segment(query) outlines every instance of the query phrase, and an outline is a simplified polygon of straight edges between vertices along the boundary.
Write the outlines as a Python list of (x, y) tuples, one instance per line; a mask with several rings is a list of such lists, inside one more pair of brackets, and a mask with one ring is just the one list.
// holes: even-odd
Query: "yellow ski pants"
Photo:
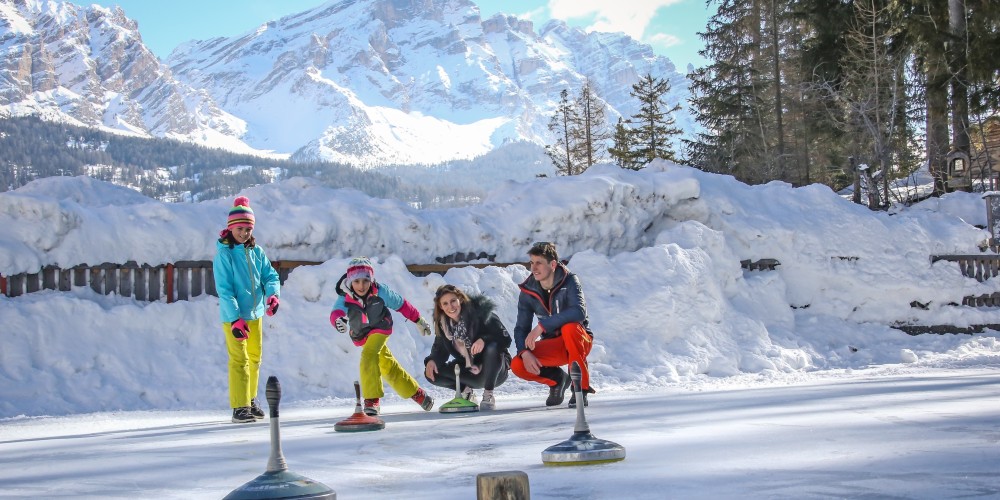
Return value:
[(362, 348), (360, 359), (360, 382), (363, 398), (380, 398), (384, 396), (383, 379), (402, 397), (409, 398), (416, 394), (419, 387), (417, 382), (398, 362), (393, 356), (386, 344), (389, 335), (373, 333), (368, 336)]
[(222, 328), (224, 332), (229, 359), (228, 365), (229, 377), (229, 391), (231, 408), (249, 407), (252, 398), (256, 397), (258, 393), (259, 370), (262, 356), (262, 318), (246, 321), (249, 328), (249, 338), (242, 341), (237, 340), (231, 333), (231, 323), (223, 323)]

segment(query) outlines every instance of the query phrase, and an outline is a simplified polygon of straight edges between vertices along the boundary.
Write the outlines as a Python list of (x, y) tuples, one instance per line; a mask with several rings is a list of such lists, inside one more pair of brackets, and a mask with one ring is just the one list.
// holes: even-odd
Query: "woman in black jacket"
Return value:
[(493, 389), (507, 380), (511, 359), (509, 351), (511, 337), (494, 311), (495, 305), (484, 295), (469, 296), (453, 285), (443, 285), (436, 291), (433, 317), (435, 332), (435, 339), (429, 356), (425, 358), (425, 376), (432, 384), (447, 388), (455, 387), (454, 367), (457, 363), (462, 367), (460, 374), (462, 396), (472, 402), (475, 398), (474, 388), (484, 388), (480, 409), (492, 411), (495, 407)]

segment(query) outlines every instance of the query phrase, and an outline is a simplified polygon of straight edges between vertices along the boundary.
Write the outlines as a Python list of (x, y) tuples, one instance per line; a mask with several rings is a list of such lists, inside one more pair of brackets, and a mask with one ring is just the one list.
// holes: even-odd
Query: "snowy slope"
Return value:
[[(754, 187), (682, 167), (661, 163), (638, 173), (599, 168), (582, 176), (503, 185), (480, 207), (422, 212), (347, 190), (327, 190), (297, 178), (247, 191), (257, 214), (256, 236), (273, 258), (322, 257), (323, 265), (297, 268), (283, 286), (280, 312), (266, 319), (262, 379), (276, 375), (282, 385), (281, 444), (290, 470), (326, 484), (342, 498), (472, 498), (477, 473), (524, 470), (534, 498), (743, 498), (992, 498), (1000, 496), (996, 475), (1000, 332), (911, 336), (888, 326), (895, 321), (954, 325), (999, 323), (1000, 310), (946, 305), (957, 297), (995, 290), (996, 284), (963, 278), (954, 263), (929, 264), (928, 253), (977, 251), (985, 215), (979, 194), (954, 193), (888, 214), (861, 209), (821, 187), (794, 188), (778, 183)], [(269, 452), (266, 424), (229, 424), (225, 352), (216, 299), (145, 303), (80, 287), (70, 292), (42, 291), (0, 301), (0, 498), (220, 498), (265, 471)], [(546, 388), (513, 377), (497, 388), (498, 411), (467, 415), (428, 413), (388, 390), (383, 405), (386, 430), (375, 433), (336, 433), (333, 425), (353, 413), (359, 349), (328, 325), (336, 281), (355, 252), (374, 256), (377, 279), (390, 283), (426, 315), (436, 288), (445, 282), (492, 297), (503, 322), (512, 327), (523, 266), (460, 268), (418, 279), (404, 266), (460, 249), (494, 249), (503, 260), (523, 259), (529, 241), (555, 240), (583, 284), (596, 343), (589, 359), (594, 388), (586, 416), (593, 434), (626, 447), (624, 462), (584, 467), (544, 467), (540, 453), (573, 435), (575, 412), (543, 406)], [(0, 274), (51, 262), (204, 258), (229, 209), (223, 202), (166, 205), (87, 178), (40, 180), (0, 197)], [(419, 378), (431, 342), (400, 317), (388, 344), (405, 368)], [(744, 271), (739, 259), (780, 259), (775, 271)], [(907, 306), (911, 297), (931, 301), (927, 311)], [(429, 388), (439, 405), (455, 391)]]
[[(372, 199), (352, 190), (328, 190), (298, 178), (247, 191), (258, 215), (256, 235), (272, 259), (317, 260), (324, 265), (296, 268), (284, 286), (282, 315), (267, 319), (274, 370), (297, 386), (295, 400), (349, 395), (358, 355), (348, 339), (333, 334), (326, 318), (336, 296), (332, 288), (352, 255), (370, 255), (379, 263), (377, 273), (428, 315), (434, 290), (446, 281), (492, 297), (508, 326), (515, 322), (517, 284), (528, 273), (522, 266), (453, 269), (443, 276), (412, 277), (404, 264), (433, 262), (435, 257), (463, 251), (496, 253), (498, 262), (520, 262), (532, 240), (554, 241), (584, 282), (597, 339), (592, 357), (597, 384), (624, 387), (660, 385), (747, 373), (795, 372), (901, 362), (970, 343), (989, 352), (997, 345), (965, 337), (909, 336), (889, 327), (895, 323), (968, 325), (1000, 323), (996, 309), (949, 306), (965, 296), (997, 292), (997, 284), (963, 277), (954, 263), (930, 263), (930, 254), (974, 252), (988, 234), (955, 215), (924, 206), (890, 215), (855, 206), (823, 187), (794, 188), (778, 183), (750, 187), (727, 177), (662, 163), (638, 172), (609, 168), (591, 170), (582, 176), (500, 185), (483, 205), (467, 208), (418, 211), (394, 201)], [(210, 296), (173, 304), (138, 303), (129, 298), (97, 296), (84, 287), (71, 293), (42, 292), (0, 301), (5, 331), (0, 382), (18, 392), (0, 401), (0, 415), (153, 408), (212, 408), (226, 385), (221, 373), (225, 354), (218, 346), (217, 301)], [(0, 194), (0, 270), (7, 275), (44, 265), (136, 261), (154, 263), (211, 258), (215, 235), (223, 223), (228, 206), (221, 201), (181, 205), (141, 200), (123, 190), (80, 178), (38, 181), (18, 191)], [(403, 320), (393, 338), (394, 351), (407, 368), (417, 371), (430, 343)], [(740, 260), (774, 258), (781, 262), (775, 271), (743, 271)], [(142, 381), (155, 375), (175, 381), (170, 391), (147, 392)], [(64, 343), (67, 325), (86, 325), (73, 336), (94, 341)], [(160, 352), (157, 361), (127, 355), (139, 348)], [(978, 195), (954, 193), (940, 204), (964, 207), (947, 200)], [(926, 310), (909, 306), (913, 300), (930, 304)], [(102, 387), (97, 398), (87, 387)]]

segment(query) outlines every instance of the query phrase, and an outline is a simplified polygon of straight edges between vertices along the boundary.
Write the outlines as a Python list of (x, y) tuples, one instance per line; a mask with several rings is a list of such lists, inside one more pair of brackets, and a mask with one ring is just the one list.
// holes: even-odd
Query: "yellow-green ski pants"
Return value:
[(362, 349), (360, 360), (360, 382), (363, 397), (367, 399), (384, 397), (383, 378), (400, 397), (409, 398), (416, 394), (419, 387), (416, 381), (398, 362), (393, 356), (386, 344), (388, 335), (374, 333), (369, 335)]
[(262, 318), (246, 321), (249, 328), (249, 338), (242, 341), (237, 340), (231, 333), (231, 323), (223, 323), (222, 327), (226, 341), (229, 360), (228, 366), (229, 376), (229, 391), (231, 408), (249, 407), (252, 398), (256, 398), (258, 391), (259, 371), (262, 354)]

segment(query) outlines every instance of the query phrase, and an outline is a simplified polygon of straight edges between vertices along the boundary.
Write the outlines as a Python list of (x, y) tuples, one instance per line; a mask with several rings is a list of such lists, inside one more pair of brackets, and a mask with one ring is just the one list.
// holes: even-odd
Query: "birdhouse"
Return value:
[(949, 153), (947, 158), (948, 170), (948, 187), (952, 189), (966, 189), (971, 186), (971, 177), (970, 173), (971, 163), (968, 153), (962, 151), (954, 150)]

